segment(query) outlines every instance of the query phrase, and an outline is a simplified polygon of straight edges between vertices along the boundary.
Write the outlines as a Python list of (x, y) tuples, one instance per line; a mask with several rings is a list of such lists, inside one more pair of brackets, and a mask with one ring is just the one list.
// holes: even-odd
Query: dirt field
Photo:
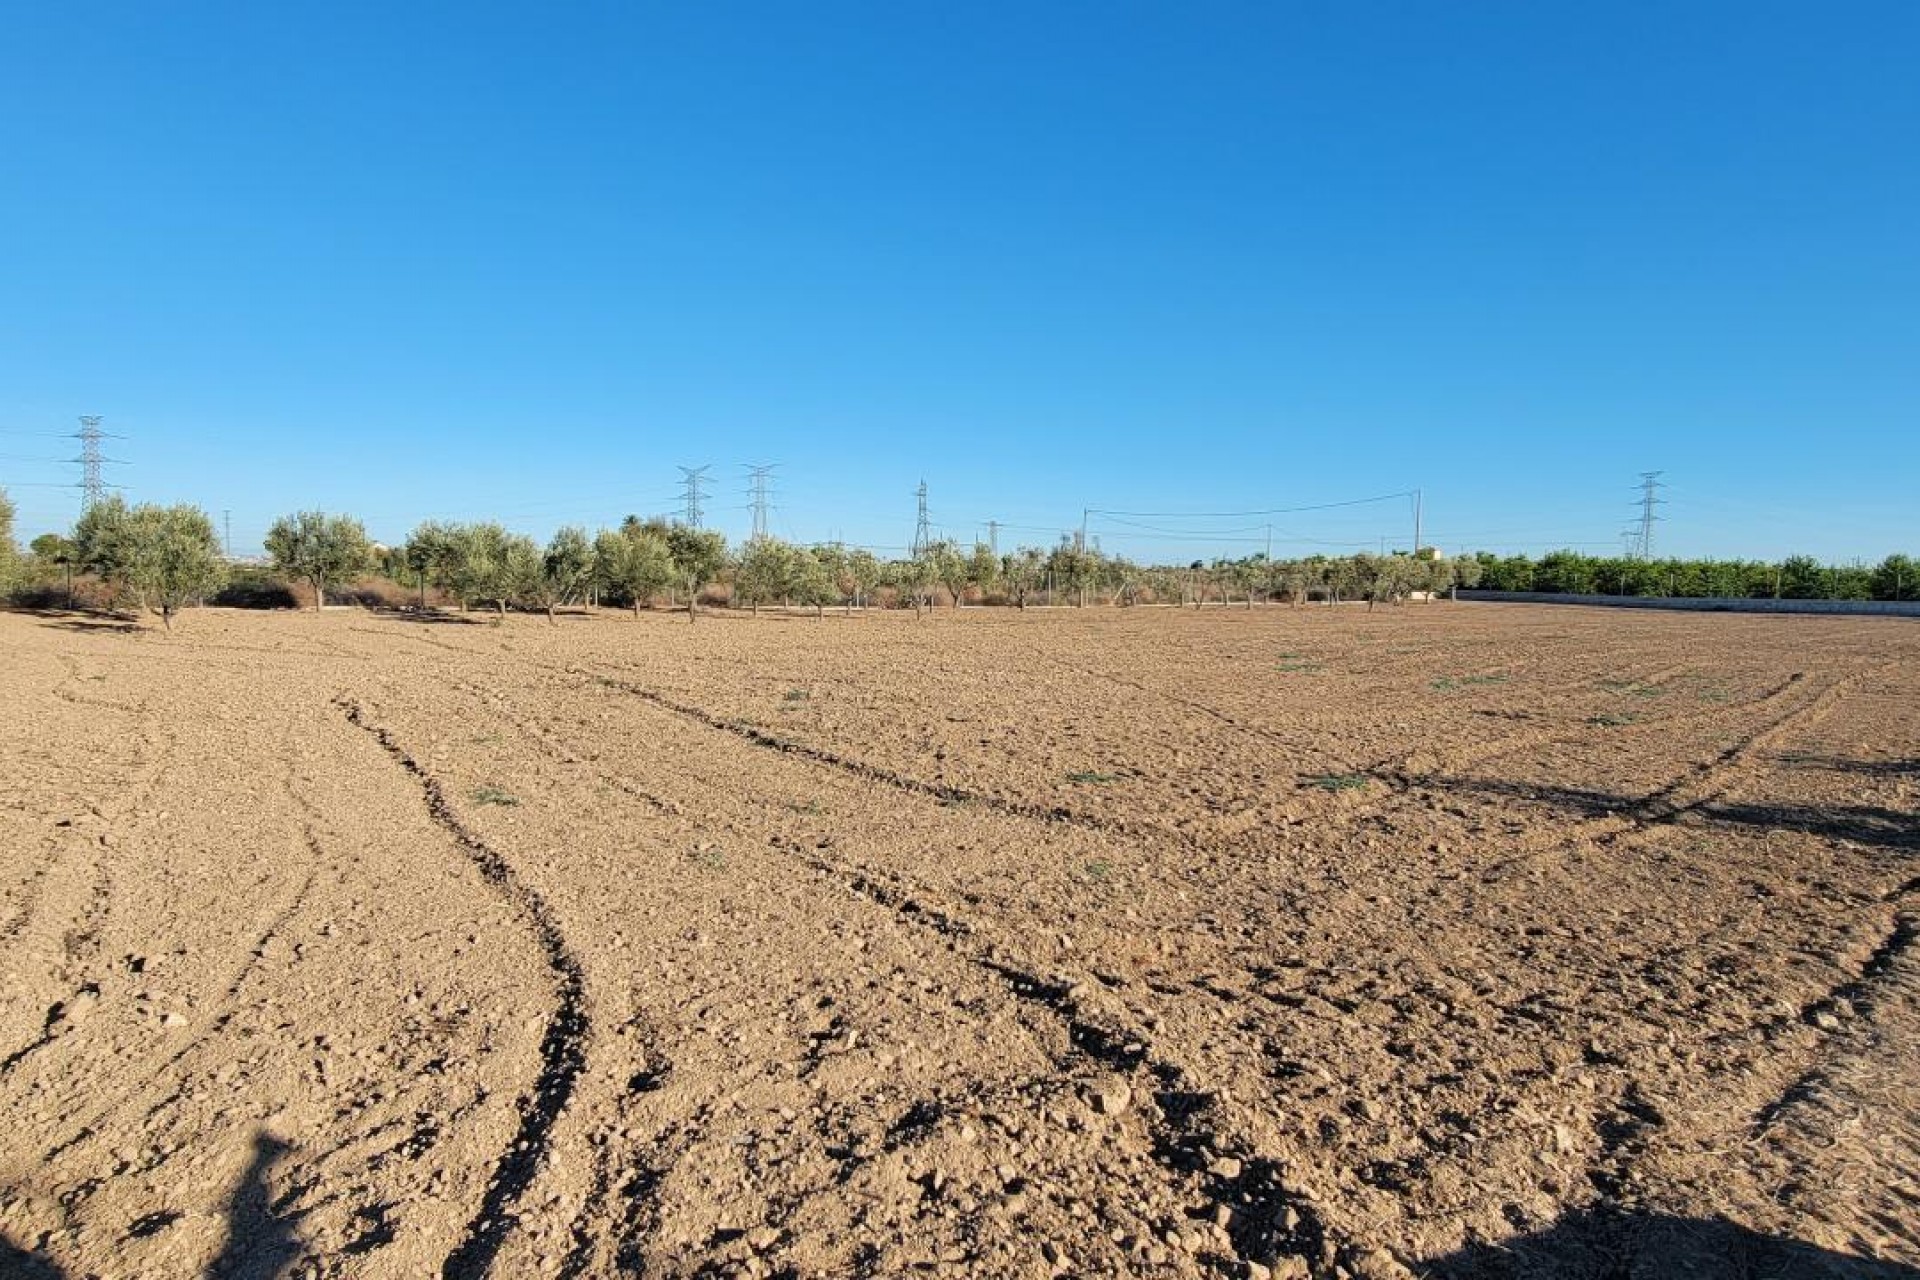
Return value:
[(1391, 610), (1005, 611), (785, 619), (594, 616), (428, 624), (344, 609), (317, 616), (190, 611), (171, 636), (87, 619), (0, 615), (0, 1272), (29, 1277), (944, 1275), (1920, 1276), (1920, 626), (1902, 620), (1723, 617), (1439, 603)]

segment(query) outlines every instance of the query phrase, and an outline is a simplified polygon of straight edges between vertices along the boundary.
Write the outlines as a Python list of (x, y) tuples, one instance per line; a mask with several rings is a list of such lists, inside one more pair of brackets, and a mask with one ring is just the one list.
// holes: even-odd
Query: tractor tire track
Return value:
[(443, 1280), (474, 1280), (489, 1275), (499, 1252), (519, 1221), (518, 1204), (548, 1159), (556, 1123), (567, 1108), (586, 1066), (586, 1045), (591, 1032), (583, 967), (569, 946), (549, 905), (500, 854), (483, 841), (458, 817), (438, 779), (402, 748), (388, 730), (370, 721), (358, 703), (343, 697), (334, 701), (349, 724), (369, 735), (419, 786), (429, 814), (477, 868), (483, 878), (528, 920), (555, 985), (556, 1007), (548, 1019), (540, 1044), (541, 1068), (531, 1088), (518, 1102), (520, 1123), (512, 1141), (497, 1158), (480, 1206), (468, 1221), (460, 1241), (441, 1263)]

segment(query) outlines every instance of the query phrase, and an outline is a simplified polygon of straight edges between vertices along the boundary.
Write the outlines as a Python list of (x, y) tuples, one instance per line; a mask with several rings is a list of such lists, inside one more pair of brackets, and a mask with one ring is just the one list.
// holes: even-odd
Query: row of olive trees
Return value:
[(724, 537), (714, 532), (630, 518), (616, 529), (603, 529), (590, 538), (582, 528), (568, 526), (557, 531), (543, 549), (531, 539), (489, 522), (466, 524), (429, 522), (417, 527), (406, 543), (388, 556), (387, 571), (397, 578), (412, 578), (424, 602), (429, 584), (467, 607), (476, 601), (493, 605), (502, 615), (510, 605), (542, 610), (552, 619), (555, 608), (588, 600), (626, 601), (637, 611), (653, 597), (684, 593), (690, 617), (696, 616), (699, 588), (718, 577), (727, 564)]
[[(208, 513), (189, 504), (169, 506), (143, 504), (130, 507), (115, 495), (90, 505), (69, 536), (43, 535), (34, 542), (35, 557), (97, 577), (115, 599), (125, 599), (159, 614), (168, 630), (178, 609), (215, 593), (226, 579), (227, 569)], [(3, 540), (8, 559), (17, 562), (9, 530)]]

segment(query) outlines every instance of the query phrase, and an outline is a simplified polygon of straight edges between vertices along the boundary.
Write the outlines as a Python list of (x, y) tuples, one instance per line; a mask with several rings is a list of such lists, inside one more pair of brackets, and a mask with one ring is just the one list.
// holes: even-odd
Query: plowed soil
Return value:
[(1697, 616), (1438, 603), (1393, 609), (943, 611), (937, 616), (483, 619), (188, 612), (171, 634), (80, 617), (0, 615), (0, 1271), (30, 1277), (930, 1275), (1039, 1276), (1920, 1275), (1920, 628), (1899, 620)]

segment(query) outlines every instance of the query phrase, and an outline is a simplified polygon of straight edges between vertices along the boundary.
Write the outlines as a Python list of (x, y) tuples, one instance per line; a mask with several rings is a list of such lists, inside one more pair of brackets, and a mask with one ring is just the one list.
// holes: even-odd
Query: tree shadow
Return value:
[[(1718, 800), (1684, 811), (1691, 817), (1709, 824), (1740, 826), (1760, 830), (1783, 829), (1910, 854), (1920, 851), (1920, 815), (1880, 806), (1864, 805), (1808, 806)], [(1661, 810), (1658, 801), (1595, 789), (1531, 784), (1479, 778), (1439, 777), (1427, 780), (1427, 785), (1455, 794), (1466, 794), (1541, 804), (1568, 810), (1585, 817), (1637, 814), (1653, 822), (1677, 815)]]
[(1787, 753), (1776, 757), (1780, 762), (1789, 766), (1878, 778), (1920, 777), (1920, 759), (1903, 759), (1866, 761), (1834, 756), (1805, 753)]
[(39, 625), (46, 627), (85, 633), (113, 632), (126, 633), (140, 630), (138, 620), (122, 612), (73, 608), (35, 608), (17, 607), (8, 611), (26, 614), (40, 620)]
[(66, 1273), (59, 1267), (36, 1252), (27, 1252), (16, 1245), (0, 1232), (0, 1275), (12, 1280), (67, 1280)]
[(451, 613), (441, 609), (429, 608), (423, 610), (416, 607), (397, 608), (384, 606), (370, 608), (369, 612), (384, 620), (413, 623), (424, 625), (447, 625), (470, 626), (486, 625), (487, 620), (495, 616), (490, 610), (484, 617), (471, 613)]
[(273, 1280), (302, 1255), (304, 1247), (295, 1229), (296, 1218), (279, 1213), (266, 1181), (273, 1165), (293, 1147), (263, 1131), (255, 1134), (253, 1155), (228, 1205), (228, 1238), (222, 1252), (205, 1273), (207, 1280)]
[[(203, 1271), (203, 1280), (279, 1280), (307, 1251), (296, 1230), (297, 1215), (288, 1215), (273, 1199), (267, 1180), (273, 1165), (294, 1148), (263, 1131), (254, 1136), (252, 1156), (227, 1205), (228, 1236), (219, 1256)], [(0, 1233), (0, 1278), (7, 1280), (78, 1280), (40, 1252), (24, 1250)], [(143, 1237), (165, 1229), (181, 1217), (176, 1213), (158, 1213), (135, 1223), (131, 1235)]]
[(1439, 1280), (1684, 1280), (1920, 1280), (1920, 1267), (1843, 1254), (1792, 1239), (1762, 1234), (1724, 1219), (1693, 1219), (1654, 1213), (1604, 1209), (1570, 1211), (1545, 1230), (1494, 1244), (1475, 1244), (1415, 1267), (1416, 1273)]

